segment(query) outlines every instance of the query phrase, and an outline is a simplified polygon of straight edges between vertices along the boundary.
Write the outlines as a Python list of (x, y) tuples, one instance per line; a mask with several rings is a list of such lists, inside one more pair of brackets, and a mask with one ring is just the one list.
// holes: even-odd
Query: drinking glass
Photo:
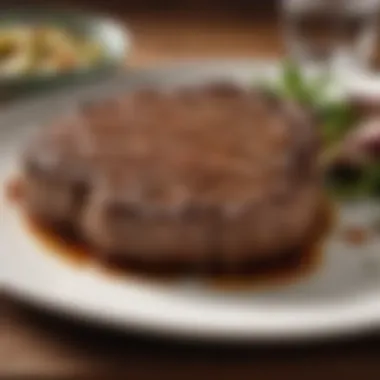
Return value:
[(330, 65), (347, 66), (354, 68), (366, 69), (374, 56), (377, 39), (377, 23), (380, 7), (380, 0), (281, 0), (282, 17), (284, 25), (285, 37), (289, 55), (298, 62), (325, 66)]

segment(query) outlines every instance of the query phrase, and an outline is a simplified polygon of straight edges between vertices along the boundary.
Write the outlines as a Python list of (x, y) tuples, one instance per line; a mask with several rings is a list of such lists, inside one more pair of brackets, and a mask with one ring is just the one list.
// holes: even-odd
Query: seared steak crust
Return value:
[(194, 88), (182, 88), (172, 91), (141, 90), (108, 100), (85, 105), (47, 128), (43, 128), (27, 148), (23, 160), (23, 171), (26, 182), (26, 211), (48, 223), (69, 225), (84, 239), (105, 257), (117, 257), (150, 265), (180, 264), (192, 266), (212, 263), (227, 268), (247, 262), (280, 256), (301, 246), (310, 232), (320, 207), (320, 177), (317, 165), (317, 152), (318, 144), (314, 123), (304, 110), (291, 103), (269, 98), (257, 91), (238, 88), (232, 85), (215, 84)]

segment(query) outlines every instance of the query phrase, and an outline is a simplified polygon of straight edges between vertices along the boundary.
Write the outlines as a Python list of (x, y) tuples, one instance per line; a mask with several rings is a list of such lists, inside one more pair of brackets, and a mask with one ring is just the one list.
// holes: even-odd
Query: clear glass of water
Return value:
[(286, 42), (290, 56), (299, 62), (303, 63), (326, 66), (332, 66), (366, 69), (371, 61), (376, 50), (377, 36), (377, 25), (380, 6), (380, 0), (282, 0), (282, 16), (284, 24)]

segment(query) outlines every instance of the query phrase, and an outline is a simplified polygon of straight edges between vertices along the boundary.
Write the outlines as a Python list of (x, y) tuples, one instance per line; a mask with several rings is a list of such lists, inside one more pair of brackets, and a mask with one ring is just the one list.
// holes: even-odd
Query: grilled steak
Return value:
[(84, 105), (68, 116), (40, 131), (27, 148), (23, 160), (23, 169), (26, 185), (25, 207), (28, 213), (51, 225), (69, 225), (104, 258), (118, 258), (148, 266), (177, 265), (192, 267), (214, 265), (227, 269), (266, 259), (279, 257), (302, 246), (316, 220), (321, 198), (320, 175), (317, 164), (318, 141), (313, 121), (306, 112), (292, 103), (270, 98), (257, 91), (240, 89), (232, 85), (215, 84), (191, 88), (181, 88), (170, 91), (140, 90), (100, 102)]

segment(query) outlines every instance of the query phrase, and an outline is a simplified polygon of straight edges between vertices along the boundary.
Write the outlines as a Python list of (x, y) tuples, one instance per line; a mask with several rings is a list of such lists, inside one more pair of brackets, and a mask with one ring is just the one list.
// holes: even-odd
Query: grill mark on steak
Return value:
[[(122, 95), (106, 101), (89, 104), (43, 131), (30, 145), (24, 157), (24, 170), (30, 182), (27, 210), (39, 210), (46, 219), (71, 223), (105, 257), (120, 255), (152, 265), (165, 262), (204, 267), (214, 266), (236, 266), (252, 257), (258, 259), (279, 255), (300, 244), (319, 210), (320, 180), (316, 156), (317, 138), (313, 121), (303, 109), (277, 99), (269, 99), (256, 90), (244, 90), (234, 85), (218, 84), (163, 92), (144, 90)], [(45, 197), (37, 196), (40, 187)], [(57, 198), (60, 203), (51, 208)]]

